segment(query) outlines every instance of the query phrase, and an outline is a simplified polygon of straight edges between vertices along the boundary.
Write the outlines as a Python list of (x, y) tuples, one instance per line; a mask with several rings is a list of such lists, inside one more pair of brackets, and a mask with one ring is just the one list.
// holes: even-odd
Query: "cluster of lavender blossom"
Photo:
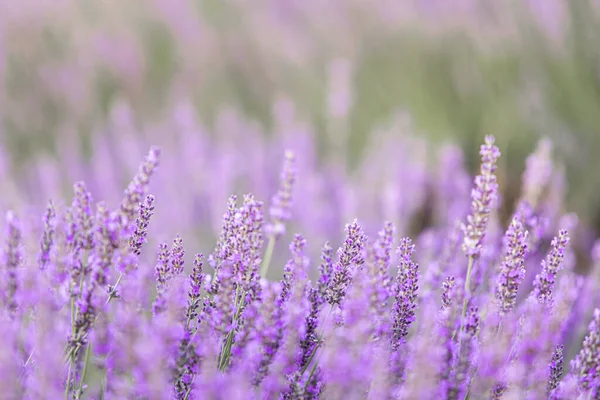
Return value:
[[(195, 254), (191, 268), (186, 268), (183, 237), (159, 245), (154, 269), (140, 256), (148, 247), (148, 232), (154, 212), (155, 199), (148, 187), (159, 166), (160, 150), (152, 147), (116, 208), (97, 202), (83, 182), (75, 183), (71, 206), (60, 207), (50, 201), (42, 219), (41, 237), (27, 240), (33, 230), (13, 212), (6, 213), (6, 241), (2, 253), (0, 277), (0, 386), (5, 399), (318, 399), (557, 399), (600, 398), (600, 308), (594, 309), (598, 282), (576, 276), (568, 229), (575, 225), (570, 214), (553, 224), (548, 217), (547, 184), (548, 143), (544, 141), (528, 161), (521, 196), (505, 234), (502, 230), (497, 210), (500, 203), (496, 170), (500, 153), (491, 135), (480, 148), (481, 168), (470, 195), (470, 211), (457, 199), (447, 202), (445, 224), (428, 228), (415, 243), (408, 237), (397, 238), (394, 223), (384, 222), (376, 236), (370, 238), (357, 219), (346, 226), (344, 239), (335, 253), (333, 243), (323, 243), (320, 261), (311, 260), (304, 235), (294, 234), (284, 268), (275, 268), (274, 248), (284, 239), (292, 215), (295, 187), (302, 184), (294, 152), (286, 151), (278, 188), (267, 207), (251, 194), (229, 198), (215, 250), (209, 255)], [(279, 281), (265, 278), (283, 270)], [(594, 249), (594, 259), (600, 259), (600, 244)]]

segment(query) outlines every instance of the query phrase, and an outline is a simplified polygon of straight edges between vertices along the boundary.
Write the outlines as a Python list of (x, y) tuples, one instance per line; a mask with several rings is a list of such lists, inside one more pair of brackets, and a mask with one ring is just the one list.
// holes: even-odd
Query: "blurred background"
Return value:
[[(319, 160), (335, 160), (349, 175), (355, 172), (382, 128), (410, 116), (410, 135), (428, 143), (428, 149), (454, 142), (463, 149), (469, 171), (476, 172), (483, 135), (494, 134), (502, 153), (501, 182), (506, 200), (518, 198), (525, 161), (542, 136), (553, 140), (553, 158), (566, 168), (566, 210), (577, 212), (583, 225), (596, 230), (600, 227), (600, 105), (600, 2), (591, 0), (367, 0), (112, 0), (92, 1), (58, 0), (0, 1), (0, 7), (0, 139), (2, 143), (3, 204), (10, 206), (8, 181), (16, 182), (9, 188), (32, 201), (47, 201), (37, 194), (47, 180), (76, 179), (78, 165), (119, 141), (157, 141), (168, 147), (169, 140), (181, 140), (175, 131), (165, 127), (165, 121), (195, 121), (196, 127), (213, 140), (228, 136), (227, 120), (245, 121), (229, 139), (257, 132), (269, 141), (280, 135), (282, 113), (291, 112), (314, 132)], [(31, 181), (31, 170), (55, 163), (66, 166)], [(143, 154), (123, 147), (119, 157), (135, 167)], [(61, 186), (67, 194), (71, 184)]]

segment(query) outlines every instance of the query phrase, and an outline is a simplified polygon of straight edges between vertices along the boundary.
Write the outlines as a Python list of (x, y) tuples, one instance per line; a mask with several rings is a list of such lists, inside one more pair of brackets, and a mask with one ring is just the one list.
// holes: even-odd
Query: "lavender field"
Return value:
[(449, 399), (600, 399), (600, 174), (600, 55), (596, 41), (600, 28), (600, 4), (596, 1), (359, 0), (303, 1), (282, 0), (24, 1), (0, 1), (0, 287), (0, 399), (261, 399)]

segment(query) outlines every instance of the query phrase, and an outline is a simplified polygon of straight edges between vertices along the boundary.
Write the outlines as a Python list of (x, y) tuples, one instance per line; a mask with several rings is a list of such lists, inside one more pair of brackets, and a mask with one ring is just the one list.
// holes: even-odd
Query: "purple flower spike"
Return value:
[(154, 205), (155, 197), (152, 195), (147, 195), (144, 201), (139, 206), (138, 216), (135, 229), (129, 241), (131, 251), (138, 257), (141, 253), (141, 249), (146, 240), (147, 232), (150, 220), (154, 212)]
[(445, 280), (442, 285), (442, 296), (441, 294), (442, 302), (442, 308), (447, 309), (451, 306), (454, 296), (455, 278), (452, 276), (448, 276)]
[(158, 167), (160, 155), (160, 148), (152, 147), (147, 156), (140, 166), (137, 174), (129, 184), (125, 191), (124, 197), (120, 205), (120, 209), (119, 209), (123, 225), (127, 230), (133, 228), (129, 226), (132, 224), (138, 206), (145, 195), (151, 178)]
[(515, 216), (512, 221), (505, 235), (506, 250), (505, 257), (502, 263), (495, 294), (500, 314), (505, 314), (511, 311), (515, 307), (518, 289), (525, 276), (524, 262), (526, 253), (528, 248), (527, 242), (528, 238), (528, 234), (518, 216)]
[(53, 201), (50, 201), (46, 209), (43, 220), (44, 228), (40, 244), (40, 253), (38, 259), (40, 269), (45, 269), (50, 262), (51, 258), (51, 251), (54, 244), (56, 231), (56, 212)]
[(296, 159), (295, 154), (288, 149), (285, 153), (284, 163), (280, 179), (280, 186), (277, 192), (272, 199), (269, 211), (271, 222), (267, 227), (268, 232), (276, 238), (285, 234), (285, 223), (291, 219), (291, 209), (293, 205), (293, 189), (297, 178), (296, 163)]
[(356, 220), (346, 227), (347, 234), (346, 239), (343, 245), (338, 251), (338, 262), (334, 265), (333, 274), (326, 291), (326, 299), (329, 304), (334, 305), (340, 305), (346, 294), (347, 289), (351, 282), (354, 269), (361, 267), (364, 262), (363, 257), (363, 252), (366, 238), (361, 228)]
[(553, 148), (552, 143), (548, 138), (540, 140), (534, 153), (529, 156), (526, 161), (526, 168), (523, 175), (522, 190), (522, 200), (535, 209), (540, 201), (540, 197), (550, 181), (552, 177), (553, 168), (552, 157), (552, 152)]
[(94, 222), (92, 210), (92, 200), (91, 196), (83, 182), (79, 182), (74, 185), (75, 196), (73, 202), (73, 208), (76, 213), (77, 217), (78, 234), (77, 238), (79, 248), (86, 250), (90, 250), (95, 247), (94, 234)]
[(563, 360), (564, 362), (563, 352), (564, 348), (561, 344), (555, 347), (550, 364), (549, 369), (549, 378), (548, 380), (547, 393), (549, 397), (556, 389), (559, 385), (563, 370)]
[(545, 260), (542, 263), (542, 271), (535, 277), (534, 286), (534, 293), (539, 302), (543, 304), (552, 305), (554, 301), (554, 296), (553, 292), (556, 280), (556, 276), (563, 267), (563, 263), (566, 247), (569, 241), (569, 237), (566, 230), (561, 230), (556, 238), (554, 238), (551, 244), (551, 249)]
[(412, 257), (415, 247), (409, 238), (403, 238), (397, 252), (400, 258), (395, 288), (394, 298), (392, 336), (392, 350), (397, 351), (405, 340), (410, 326), (415, 319), (415, 311), (417, 307), (417, 298), (419, 274), (418, 270), (420, 266), (412, 261)]
[(6, 275), (6, 287), (2, 289), (4, 303), (8, 310), (13, 311), (17, 309), (18, 305), (16, 301), (16, 293), (18, 289), (19, 282), (18, 277), (18, 272), (22, 265), (23, 260), (22, 249), (22, 233), (20, 221), (12, 211), (7, 211), (6, 216), (7, 229), (6, 227), (7, 237), (3, 257), (3, 268)]
[(475, 188), (472, 189), (471, 196), (471, 213), (467, 218), (467, 224), (462, 227), (464, 235), (463, 246), (463, 250), (468, 257), (478, 258), (480, 254), (483, 240), (485, 236), (489, 222), (492, 206), (494, 206), (498, 193), (498, 188), (497, 179), (494, 174), (497, 168), (497, 160), (500, 155), (500, 151), (494, 144), (495, 141), (493, 136), (486, 136), (484, 145), (482, 145), (480, 150), (481, 160), (480, 174), (475, 178)]
[(162, 243), (159, 247), (155, 272), (157, 284), (157, 296), (153, 305), (153, 313), (157, 314), (163, 311), (165, 306), (164, 296), (168, 283), (174, 275), (170, 261), (171, 257), (171, 252), (166, 243)]
[(581, 391), (586, 391), (595, 392), (600, 390), (600, 309), (595, 308), (593, 318), (589, 326), (588, 335), (585, 337), (582, 348), (577, 356), (571, 363), (571, 369), (573, 373), (577, 375), (578, 386)]

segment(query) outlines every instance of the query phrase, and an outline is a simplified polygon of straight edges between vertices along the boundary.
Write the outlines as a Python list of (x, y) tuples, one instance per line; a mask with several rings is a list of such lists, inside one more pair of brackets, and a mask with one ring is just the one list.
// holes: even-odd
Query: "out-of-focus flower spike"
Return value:
[(552, 153), (553, 147), (552, 143), (549, 139), (545, 138), (538, 142), (537, 147), (533, 153), (529, 155), (526, 161), (526, 166), (522, 181), (521, 198), (521, 202), (525, 201), (531, 207), (535, 210), (540, 202), (542, 194), (551, 180), (553, 170)]
[(94, 218), (92, 210), (92, 200), (91, 195), (83, 182), (77, 182), (74, 186), (74, 190), (75, 194), (73, 202), (73, 209), (76, 213), (78, 230), (77, 233), (78, 246), (84, 250), (90, 250), (95, 247), (94, 222)]
[(291, 209), (293, 205), (293, 191), (295, 183), (297, 179), (296, 162), (296, 157), (293, 151), (286, 149), (284, 157), (284, 162), (280, 178), (280, 185), (278, 190), (271, 200), (271, 204), (269, 209), (270, 223), (267, 227), (267, 233), (277, 238), (285, 234), (285, 223), (291, 219)]
[(594, 311), (593, 318), (589, 326), (588, 333), (584, 340), (582, 348), (571, 364), (572, 373), (576, 375), (578, 387), (580, 391), (595, 393), (600, 389), (600, 309), (596, 308)]
[(51, 260), (51, 252), (54, 244), (57, 224), (55, 207), (53, 202), (50, 200), (46, 209), (43, 219), (44, 228), (40, 242), (40, 252), (38, 258), (39, 268), (44, 270)]
[(20, 221), (13, 211), (6, 212), (6, 243), (3, 252), (3, 258), (2, 262), (4, 271), (6, 277), (5, 282), (6, 287), (2, 289), (5, 308), (11, 311), (16, 311), (18, 307), (16, 294), (19, 286), (19, 270), (22, 266), (23, 261), (22, 246), (22, 230)]
[(145, 195), (152, 176), (158, 168), (159, 160), (161, 154), (160, 149), (156, 147), (152, 147), (144, 160), (139, 167), (138, 172), (126, 188), (124, 195), (119, 208), (119, 212), (121, 216), (121, 222), (126, 232), (133, 228), (132, 225), (137, 208)]
[(296, 158), (294, 152), (286, 149), (285, 153), (283, 166), (280, 177), (280, 185), (277, 192), (272, 198), (269, 210), (270, 222), (264, 227), (269, 238), (263, 260), (260, 273), (264, 278), (267, 273), (274, 249), (276, 240), (285, 234), (286, 230), (285, 224), (292, 218), (291, 212), (293, 204), (293, 190), (297, 179)]

